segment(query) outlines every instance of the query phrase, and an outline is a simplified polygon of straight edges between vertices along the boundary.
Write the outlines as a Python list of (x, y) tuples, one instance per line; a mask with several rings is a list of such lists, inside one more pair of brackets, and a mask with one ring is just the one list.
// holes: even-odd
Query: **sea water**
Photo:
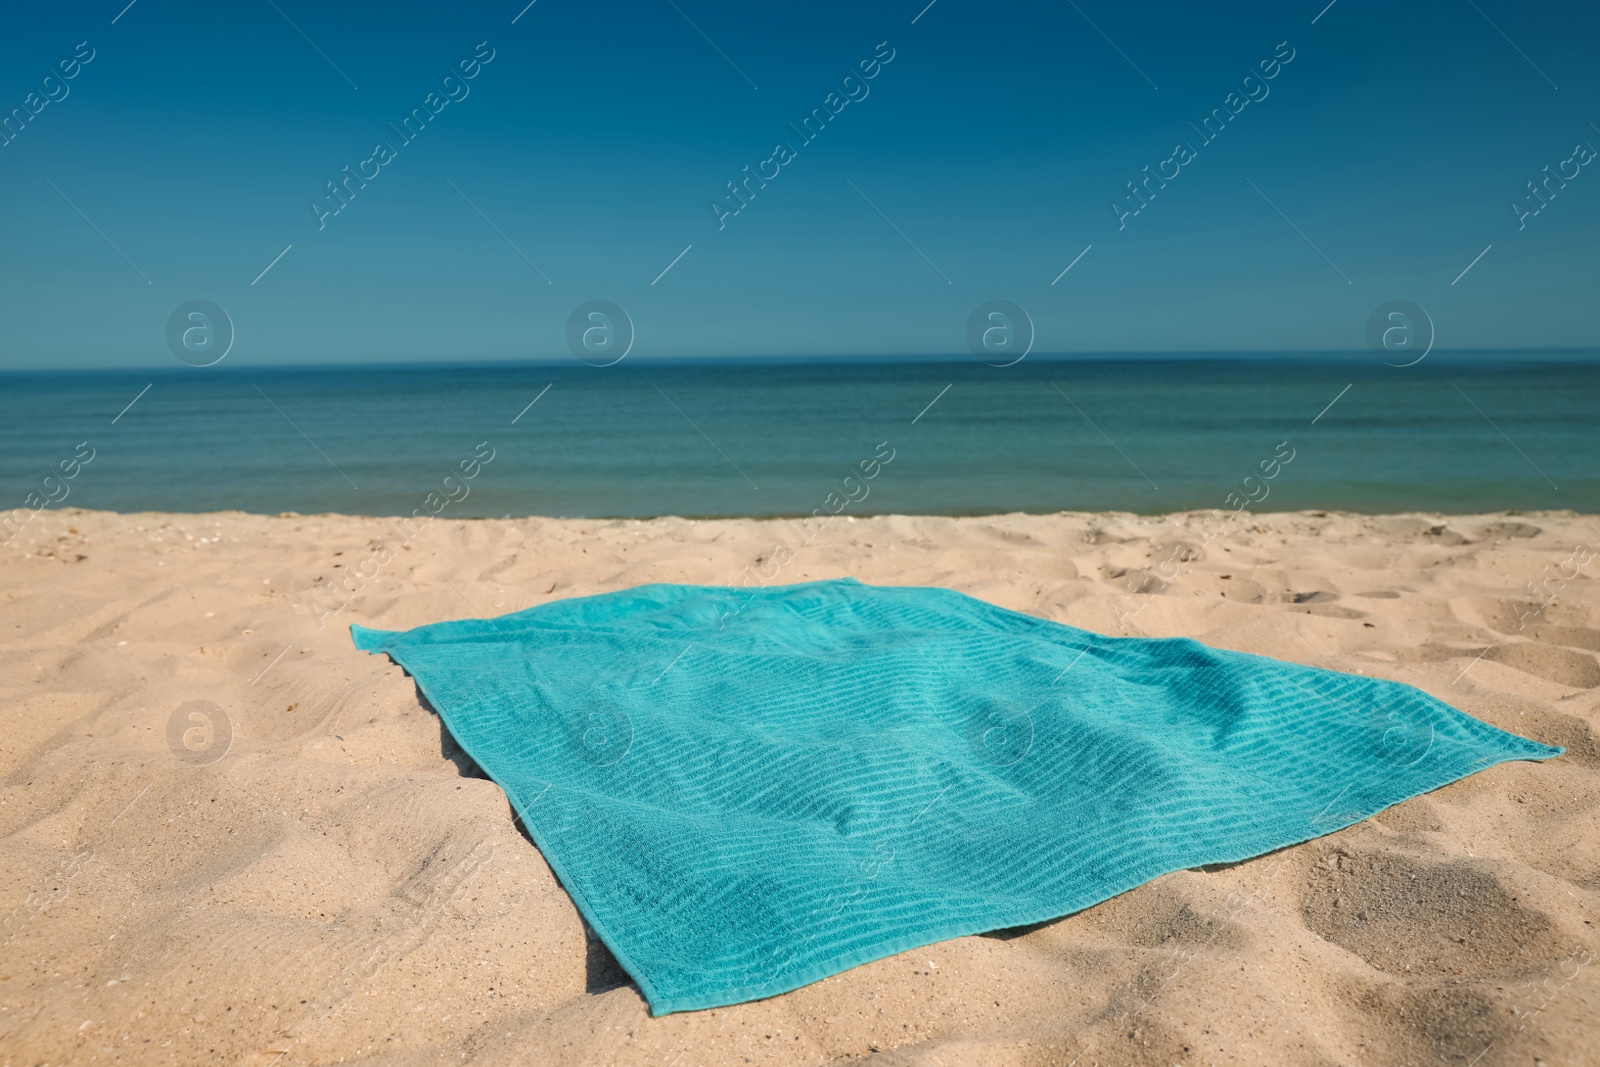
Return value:
[[(571, 363), (178, 369), (138, 372), (13, 373), (0, 375), (0, 509), (45, 505), (118, 510), (292, 512), (445, 516), (752, 516), (885, 513), (962, 514), (1080, 510), (1154, 513), (1203, 508), (1472, 511), (1567, 508), (1600, 512), (1600, 351), (1554, 353), (1433, 353), (1417, 367), (1395, 368), (1372, 356), (1185, 356), (1030, 358), (1007, 368), (966, 360), (624, 362), (604, 369)], [(63, 471), (89, 450), (69, 480)]]

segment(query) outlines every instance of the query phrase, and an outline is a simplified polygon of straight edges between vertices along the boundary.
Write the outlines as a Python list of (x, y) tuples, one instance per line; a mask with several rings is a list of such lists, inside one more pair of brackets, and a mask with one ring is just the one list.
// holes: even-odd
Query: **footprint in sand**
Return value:
[(1353, 852), (1330, 847), (1312, 863), (1301, 893), (1300, 910), (1309, 930), (1351, 952), (1379, 971), (1412, 979), (1479, 978), (1509, 974), (1560, 956), (1566, 947), (1548, 917), (1522, 904), (1487, 866), (1471, 859), (1437, 863), (1393, 852)]
[(1487, 540), (1526, 539), (1538, 536), (1542, 531), (1540, 527), (1517, 521), (1506, 520), (1491, 523), (1481, 528), (1478, 535), (1480, 539)]
[(1484, 654), (1485, 658), (1553, 682), (1574, 688), (1589, 689), (1600, 685), (1600, 665), (1594, 657), (1575, 650), (1529, 641), (1494, 646)]

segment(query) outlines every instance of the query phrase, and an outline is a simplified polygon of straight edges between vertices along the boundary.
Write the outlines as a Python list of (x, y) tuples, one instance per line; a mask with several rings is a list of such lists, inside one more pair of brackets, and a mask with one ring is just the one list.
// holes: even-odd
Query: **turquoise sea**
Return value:
[(1122, 510), (1143, 513), (1230, 506), (1230, 492), (1259, 510), (1466, 511), (1567, 508), (1600, 512), (1600, 351), (1433, 353), (1420, 365), (1396, 369), (1371, 356), (1188, 356), (1031, 358), (1001, 369), (972, 360), (629, 362), (601, 369), (573, 363), (180, 369), (136, 372), (13, 373), (0, 375), (0, 507), (65, 506), (118, 510), (408, 514), (423, 508), (450, 517), (514, 516), (799, 515), (815, 512), (956, 514)]

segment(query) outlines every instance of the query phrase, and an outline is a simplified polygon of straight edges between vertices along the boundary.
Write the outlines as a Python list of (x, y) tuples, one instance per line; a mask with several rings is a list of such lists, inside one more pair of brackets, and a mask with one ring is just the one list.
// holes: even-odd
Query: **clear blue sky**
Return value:
[[(618, 302), (637, 323), (636, 357), (940, 354), (962, 352), (968, 313), (992, 297), (1018, 302), (1036, 320), (1039, 352), (1361, 349), (1368, 313), (1386, 299), (1413, 299), (1431, 312), (1443, 347), (1591, 347), (1600, 335), (1600, 163), (1586, 166), (1521, 230), (1508, 202), (1585, 141), (1600, 147), (1600, 9), (1591, 4), (1456, 0), (1195, 4), (901, 2), (786, 5), (659, 0), (612, 4), (538, 0), (513, 23), (524, 2), (337, 4), (252, 0), (223, 5), (113, 0), (34, 5), (8, 11), (0, 44), (0, 110), (56, 94), (0, 147), (0, 191), (7, 209), (0, 263), (0, 367), (175, 367), (164, 338), (168, 314), (186, 299), (208, 299), (229, 310), (239, 333), (229, 366), (389, 360), (568, 359), (567, 316), (590, 298)], [(322, 229), (308, 203), (382, 141), (395, 155)], [(1140, 213), (1117, 222), (1109, 202), (1184, 140), (1196, 154)], [(719, 222), (708, 203), (785, 140), (795, 153), (744, 210)], [(809, 145), (789, 126), (847, 89), (855, 95)], [(456, 95), (409, 144), (393, 128), (432, 92)], [(1192, 127), (1235, 94), (1256, 94), (1208, 145)], [(494, 53), (466, 82), (443, 83), (460, 61)], [(1293, 49), (1269, 81), (1244, 83), (1247, 74)], [(840, 84), (864, 60), (875, 77)]]

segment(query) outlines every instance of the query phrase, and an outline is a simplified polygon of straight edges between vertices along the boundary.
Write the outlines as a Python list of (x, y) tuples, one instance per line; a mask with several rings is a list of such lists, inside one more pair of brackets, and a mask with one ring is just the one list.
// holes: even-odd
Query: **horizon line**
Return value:
[[(327, 362), (252, 363), (198, 368), (155, 363), (132, 365), (98, 364), (70, 367), (0, 367), (0, 374), (123, 374), (182, 373), (194, 370), (263, 373), (290, 371), (396, 368), (427, 368), (494, 369), (517, 367), (585, 366), (570, 354), (549, 356), (466, 359), (398, 358)], [(1035, 362), (1112, 362), (1129, 360), (1204, 362), (1275, 359), (1371, 360), (1380, 355), (1365, 349), (1211, 349), (1203, 350), (1132, 350), (1032, 353), (1029, 358)], [(974, 363), (986, 366), (981, 359), (968, 353), (881, 354), (660, 356), (636, 355), (631, 362), (653, 365), (792, 364)], [(1534, 357), (1555, 355), (1600, 357), (1600, 346), (1540, 346), (1530, 347), (1435, 348), (1432, 355)]]

